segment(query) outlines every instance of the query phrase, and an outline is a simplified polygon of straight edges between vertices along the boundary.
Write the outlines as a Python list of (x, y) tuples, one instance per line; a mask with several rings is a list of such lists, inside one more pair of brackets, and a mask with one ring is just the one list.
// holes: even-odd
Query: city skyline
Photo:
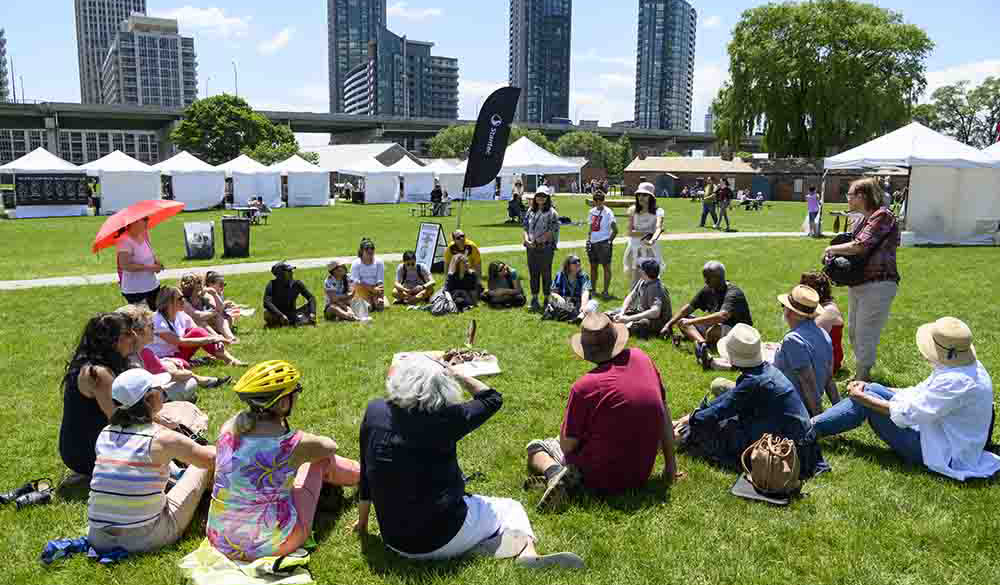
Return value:
[(74, 9), (80, 92), (80, 103), (102, 103), (104, 93), (101, 74), (108, 51), (119, 30), (120, 25), (132, 14), (146, 15), (146, 0), (74, 0)]
[(573, 0), (509, 0), (508, 84), (522, 88), (514, 120), (521, 122), (549, 123), (555, 119), (568, 119), (571, 72), (571, 52)]
[(692, 125), (692, 112), (696, 34), (698, 22), (697, 12), (688, 0), (640, 0), (639, 5), (634, 124), (640, 128), (683, 130), (690, 130)]
[[(258, 108), (324, 112), (329, 111), (327, 4), (316, 0), (297, 2), (295, 12), (275, 3), (222, 1), (192, 6), (190, 1), (155, 0), (148, 3), (147, 14), (179, 19), (182, 32), (194, 36), (198, 49), (200, 97), (225, 91), (234, 92), (234, 60), (239, 71), (239, 93)], [(471, 119), (487, 94), (509, 81), (509, 1), (488, 3), (470, 15), (467, 3), (456, 0), (387, 2), (387, 26), (398, 35), (435, 42), (435, 53), (457, 57), (461, 64), (459, 118)], [(572, 24), (569, 118), (599, 119), (604, 126), (634, 118), (638, 2), (623, 3), (617, 11), (604, 10), (599, 3), (575, 0)], [(902, 12), (905, 20), (923, 27), (938, 45), (927, 61), (929, 90), (966, 78), (977, 84), (988, 75), (1000, 76), (1000, 49), (991, 39), (995, 36), (990, 23), (1000, 14), (1000, 6), (984, 0), (958, 1), (954, 11), (941, 11), (925, 5), (893, 0), (875, 3)], [(37, 6), (22, 0), (13, 0), (0, 23), (6, 29), (9, 57), (15, 60), (19, 98), (23, 83), (27, 100), (80, 101), (73, 9), (65, 7), (46, 13), (47, 36), (32, 35), (37, 25)], [(723, 1), (710, 4), (694, 1), (698, 18), (691, 130), (702, 130), (704, 114), (727, 73), (726, 45), (742, 10), (764, 2)], [(982, 16), (971, 21), (963, 16), (971, 12)]]

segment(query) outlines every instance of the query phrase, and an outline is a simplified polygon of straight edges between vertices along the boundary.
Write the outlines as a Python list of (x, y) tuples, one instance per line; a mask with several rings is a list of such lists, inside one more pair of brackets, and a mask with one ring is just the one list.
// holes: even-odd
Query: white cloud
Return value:
[(718, 16), (710, 16), (703, 19), (701, 24), (703, 28), (707, 29), (711, 29), (718, 28), (721, 24), (721, 18)]
[(636, 65), (636, 59), (634, 55), (630, 57), (625, 57), (621, 56), (615, 57), (602, 56), (596, 50), (592, 48), (583, 53), (574, 55), (573, 59), (580, 63), (595, 63), (607, 65), (616, 65), (622, 67), (627, 70), (634, 72)]
[(329, 113), (329, 88), (322, 84), (309, 84), (292, 89), (276, 98), (272, 96), (244, 96), (255, 110)]
[(242, 17), (226, 15), (224, 11), (217, 7), (200, 8), (188, 5), (179, 8), (154, 14), (157, 17), (175, 19), (179, 21), (181, 33), (184, 34), (192, 31), (205, 33), (214, 36), (225, 38), (241, 37), (246, 35), (251, 17)]
[(412, 20), (423, 20), (432, 17), (437, 17), (442, 15), (442, 10), (438, 8), (410, 9), (408, 2), (399, 1), (388, 5), (387, 10), (387, 15)]
[(599, 120), (600, 126), (609, 126), (615, 122), (634, 119), (634, 84), (629, 91), (609, 88), (572, 88), (570, 94), (570, 115), (576, 123), (579, 119), (592, 120)]
[(979, 85), (989, 76), (1000, 77), (1000, 60), (994, 59), (962, 64), (935, 71), (928, 71), (926, 75), (928, 86), (922, 101), (929, 101), (931, 94), (938, 88), (965, 80), (969, 81), (972, 87)]
[(459, 118), (463, 120), (475, 120), (478, 115), (478, 109), (482, 103), (491, 93), (500, 88), (509, 84), (505, 81), (484, 81), (468, 80), (460, 78), (459, 85)]
[(258, 49), (259, 53), (263, 55), (272, 55), (288, 45), (295, 31), (295, 27), (285, 27), (272, 38), (259, 44)]
[(704, 128), (704, 118), (719, 90), (728, 78), (727, 67), (719, 63), (707, 63), (709, 64), (696, 65), (694, 73), (694, 85), (691, 127), (692, 131), (698, 131)]
[(634, 92), (635, 88), (635, 79), (634, 75), (626, 74), (601, 74), (597, 77), (602, 87), (610, 89), (623, 90)]

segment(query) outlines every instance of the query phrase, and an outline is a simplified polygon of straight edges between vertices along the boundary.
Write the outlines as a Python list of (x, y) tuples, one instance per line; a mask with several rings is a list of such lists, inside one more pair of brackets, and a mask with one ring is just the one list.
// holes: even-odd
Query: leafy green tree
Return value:
[(255, 149), (260, 146), (270, 149), (294, 147), (294, 152), (298, 151), (297, 141), (289, 128), (271, 123), (267, 118), (252, 109), (247, 102), (240, 98), (226, 94), (221, 94), (197, 101), (185, 110), (185, 117), (171, 133), (170, 139), (179, 149), (188, 151), (212, 165), (221, 164), (239, 156), (242, 152)]
[(747, 151), (738, 151), (733, 154), (734, 158), (742, 159), (743, 158), (751, 158), (753, 154)]
[(306, 152), (300, 151), (297, 143), (288, 143), (274, 144), (260, 143), (257, 147), (244, 149), (242, 153), (265, 165), (269, 165), (286, 160), (296, 154), (309, 162), (316, 164), (319, 160), (319, 155), (314, 152)]
[(716, 128), (723, 143), (735, 151), (741, 139), (762, 124), (766, 149), (777, 155), (825, 156), (830, 149), (849, 148), (903, 125), (912, 118), (914, 104), (926, 88), (925, 60), (934, 45), (924, 31), (914, 25), (906, 24), (900, 14), (870, 4), (845, 0), (818, 0), (814, 2), (771, 3), (744, 11), (728, 46), (731, 80), (720, 92), (714, 109), (718, 118)]
[(1000, 121), (1000, 78), (989, 77), (980, 86), (970, 89), (970, 82), (964, 81), (941, 87), (933, 92), (930, 103), (922, 104), (915, 109), (913, 118), (933, 129), (953, 137), (960, 141), (978, 148), (983, 148), (993, 143), (997, 136), (997, 126)]
[(557, 141), (555, 145), (555, 153), (561, 156), (577, 156), (587, 158), (594, 167), (606, 169), (610, 171), (612, 166), (620, 166), (621, 160), (619, 152), (610, 141), (593, 132), (585, 131), (574, 131), (563, 135)]

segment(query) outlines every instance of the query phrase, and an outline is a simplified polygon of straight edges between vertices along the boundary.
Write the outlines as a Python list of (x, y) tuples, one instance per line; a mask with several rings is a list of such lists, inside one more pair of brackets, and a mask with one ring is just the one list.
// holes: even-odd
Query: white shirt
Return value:
[(369, 286), (374, 286), (384, 282), (384, 264), (382, 260), (376, 258), (372, 264), (366, 264), (359, 258), (352, 262), (349, 278), (351, 283), (356, 284), (361, 284)]
[(589, 213), (589, 219), (591, 228), (590, 239), (592, 243), (604, 242), (610, 238), (612, 233), (612, 225), (615, 221), (615, 214), (610, 208), (604, 206), (600, 211), (597, 207), (592, 208)]
[(936, 367), (929, 378), (914, 387), (897, 390), (890, 402), (890, 418), (898, 427), (915, 429), (920, 433), (923, 463), (931, 470), (961, 481), (971, 477), (988, 477), (1000, 471), (1000, 457), (984, 450), (993, 410), (992, 382), (984, 367), (978, 361), (972, 365), (957, 367)]
[[(160, 285), (156, 273), (144, 271), (133, 272), (121, 269), (121, 292), (127, 294), (145, 293), (155, 289)], [(138, 242), (126, 233), (117, 241), (117, 252), (129, 252), (131, 256), (131, 262), (136, 264), (151, 265), (156, 261), (149, 242), (145, 240)]]
[(158, 358), (171, 357), (177, 354), (179, 350), (178, 346), (167, 342), (160, 335), (160, 333), (174, 334), (178, 337), (183, 337), (186, 331), (191, 328), (196, 327), (195, 323), (189, 315), (183, 311), (178, 311), (176, 314), (172, 324), (169, 324), (166, 318), (159, 312), (154, 313), (153, 320), (154, 336), (153, 341), (147, 346)]

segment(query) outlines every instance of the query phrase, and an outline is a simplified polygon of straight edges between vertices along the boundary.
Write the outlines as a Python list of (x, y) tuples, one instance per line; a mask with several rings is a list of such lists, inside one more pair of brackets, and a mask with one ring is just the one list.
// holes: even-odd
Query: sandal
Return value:
[(36, 486), (38, 482), (44, 480), (36, 480), (30, 481), (15, 489), (2, 494), (0, 494), (0, 504), (7, 504), (13, 502), (18, 498), (24, 495), (32, 492), (36, 490)]
[(45, 504), (50, 502), (54, 491), (54, 487), (51, 480), (47, 479), (39, 479), (34, 481), (34, 489), (29, 493), (24, 494), (18, 497), (14, 500), (17, 510), (20, 510), (30, 506)]
[(212, 382), (209, 382), (201, 386), (202, 388), (211, 389), (220, 387), (231, 382), (232, 378), (231, 376), (215, 377)]

